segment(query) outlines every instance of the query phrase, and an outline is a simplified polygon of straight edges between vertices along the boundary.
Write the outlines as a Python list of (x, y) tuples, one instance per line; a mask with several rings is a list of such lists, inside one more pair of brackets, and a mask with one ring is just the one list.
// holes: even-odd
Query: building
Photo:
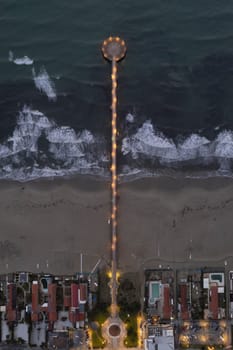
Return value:
[(205, 299), (204, 319), (213, 319), (215, 320), (224, 318), (226, 316), (225, 303), (224, 301), (225, 297), (225, 279), (224, 272), (209, 272), (203, 272), (203, 288)]
[[(68, 333), (70, 344), (78, 344), (83, 342), (83, 337), (85, 325), (87, 304), (89, 299), (88, 281), (83, 278), (79, 279), (72, 276), (53, 276), (49, 274), (32, 274), (28, 272), (17, 272), (15, 273), (0, 275), (0, 282), (1, 298), (0, 302), (1, 320), (1, 342), (24, 342), (34, 346), (45, 346), (47, 343), (47, 337), (48, 333), (52, 335), (57, 339), (55, 343), (61, 344), (66, 341), (66, 336)], [(30, 332), (28, 332), (30, 320), (31, 321)]]
[(7, 286), (7, 300), (6, 313), (6, 317), (8, 322), (14, 322), (17, 320), (16, 307), (16, 284), (14, 283), (8, 283)]
[(38, 322), (39, 320), (40, 307), (39, 302), (39, 288), (38, 281), (33, 281), (32, 284), (32, 293), (31, 298), (32, 296), (31, 314), (31, 321), (34, 322)]
[(175, 348), (174, 335), (174, 331), (172, 326), (170, 325), (154, 324), (156, 325), (148, 324), (146, 327), (146, 336), (144, 340), (144, 349), (147, 350), (174, 350)]
[(149, 284), (149, 289), (148, 306), (150, 310), (153, 315), (156, 315), (165, 320), (169, 320), (171, 318), (172, 314), (171, 301), (170, 290), (170, 286), (167, 284), (163, 284), (162, 281), (150, 281)]
[(180, 287), (180, 311), (181, 319), (184, 320), (188, 320), (190, 316), (189, 317), (188, 306), (188, 288), (187, 284), (181, 284)]
[(49, 322), (55, 322), (57, 319), (57, 308), (56, 295), (57, 285), (54, 283), (50, 283), (48, 286), (48, 318)]

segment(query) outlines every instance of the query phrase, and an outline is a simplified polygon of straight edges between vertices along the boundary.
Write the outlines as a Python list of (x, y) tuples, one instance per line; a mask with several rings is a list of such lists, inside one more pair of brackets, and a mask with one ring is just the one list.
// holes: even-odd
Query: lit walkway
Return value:
[(124, 325), (118, 316), (117, 295), (118, 284), (117, 277), (117, 200), (117, 186), (118, 182), (117, 175), (117, 92), (117, 62), (125, 57), (126, 49), (125, 42), (118, 37), (110, 37), (102, 43), (102, 50), (103, 56), (112, 63), (112, 70), (111, 74), (112, 86), (112, 100), (111, 104), (112, 120), (112, 131), (111, 154), (111, 199), (112, 203), (111, 208), (111, 243), (112, 265), (110, 286), (111, 290), (111, 315), (105, 323), (106, 323), (103, 330), (103, 334), (108, 342), (108, 345), (113, 348), (119, 348), (123, 346), (123, 340), (125, 336), (125, 329)]
[(102, 333), (103, 337), (107, 340), (107, 348), (117, 348), (117, 349), (121, 348), (125, 348), (124, 345), (124, 340), (126, 336), (126, 332), (124, 324), (120, 318), (118, 317), (109, 317), (105, 322), (102, 327)]

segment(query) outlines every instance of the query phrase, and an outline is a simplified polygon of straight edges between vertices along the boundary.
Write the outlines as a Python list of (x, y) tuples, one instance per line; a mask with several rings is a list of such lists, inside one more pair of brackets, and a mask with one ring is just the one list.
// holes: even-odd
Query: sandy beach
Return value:
[[(232, 237), (233, 217), (233, 179), (228, 178), (192, 179), (174, 179), (166, 177), (141, 179), (119, 185), (118, 265), (122, 271), (136, 271), (141, 268), (178, 265), (193, 264), (204, 266), (212, 265), (219, 266), (227, 265), (229, 269), (233, 268), (233, 241)], [(74, 178), (36, 181), (24, 183), (0, 181), (0, 226), (1, 230), (0, 251), (0, 273), (19, 270), (51, 272), (57, 274), (69, 274), (80, 270), (80, 255), (83, 255), (83, 271), (90, 272), (100, 258), (102, 266), (110, 263), (110, 199), (109, 182), (84, 176), (78, 176)]]

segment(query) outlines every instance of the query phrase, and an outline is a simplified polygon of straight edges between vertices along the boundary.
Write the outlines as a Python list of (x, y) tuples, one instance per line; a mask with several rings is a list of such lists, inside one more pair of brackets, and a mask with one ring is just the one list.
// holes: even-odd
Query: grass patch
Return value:
[(101, 329), (100, 326), (97, 330), (93, 330), (92, 333), (92, 344), (93, 348), (104, 348), (106, 344), (106, 342), (104, 338), (103, 338), (101, 333)]
[(109, 306), (106, 304), (97, 304), (95, 308), (90, 312), (89, 311), (88, 317), (89, 321), (96, 322), (98, 322), (99, 325), (103, 324), (109, 316), (110, 314), (109, 310)]
[(129, 348), (133, 348), (137, 347), (138, 343), (137, 325), (137, 318), (135, 314), (134, 316), (130, 316), (130, 317), (126, 322), (127, 337), (126, 337), (124, 342), (126, 347)]
[(100, 303), (96, 305), (96, 306), (88, 315), (89, 322), (93, 322), (97, 325), (96, 329), (92, 329), (92, 344), (93, 348), (104, 348), (106, 344), (106, 342), (102, 335), (101, 328), (101, 326), (106, 320), (109, 316), (109, 305), (102, 303), (101, 305)]
[(124, 323), (125, 323), (127, 332), (127, 335), (124, 341), (124, 345), (127, 347), (137, 347), (138, 343), (137, 324), (137, 319), (138, 313), (140, 309), (140, 305), (138, 302), (128, 303), (122, 298), (120, 306), (119, 316)]
[(137, 347), (138, 343), (137, 324), (137, 316), (136, 314), (130, 315), (128, 318), (128, 314), (123, 314), (122, 320), (123, 320), (126, 326), (127, 334), (126, 339), (125, 337), (124, 343), (126, 347)]

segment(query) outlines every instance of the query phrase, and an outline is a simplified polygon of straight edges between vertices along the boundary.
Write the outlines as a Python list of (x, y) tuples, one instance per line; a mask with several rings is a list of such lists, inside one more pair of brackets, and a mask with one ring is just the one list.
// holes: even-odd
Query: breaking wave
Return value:
[(55, 122), (48, 119), (44, 114), (37, 110), (33, 110), (26, 106), (18, 114), (16, 126), (11, 136), (4, 142), (0, 146), (0, 178), (22, 180), (20, 181), (41, 177), (47, 177), (60, 176), (78, 173), (102, 173), (106, 162), (108, 161), (105, 152), (105, 140), (100, 137), (95, 137), (89, 130), (83, 130), (77, 133), (71, 128), (67, 126), (58, 126)]
[[(86, 174), (104, 176), (109, 176), (109, 144), (103, 136), (96, 135), (86, 129), (77, 131), (68, 126), (60, 126), (40, 111), (24, 106), (18, 114), (15, 127), (12, 133), (5, 141), (0, 144), (0, 178), (24, 181), (37, 178), (63, 176), (77, 174)], [(201, 169), (208, 170), (208, 177), (212, 170), (212, 175), (231, 175), (233, 168), (233, 132), (228, 130), (220, 131), (215, 139), (211, 140), (198, 134), (192, 134), (185, 138), (173, 140), (167, 137), (147, 120), (138, 128), (135, 124), (136, 130), (122, 139), (120, 152), (119, 169), (122, 179), (142, 177), (161, 174), (165, 171), (191, 169), (192, 177)], [(132, 125), (135, 121), (135, 117), (126, 116), (125, 120), (131, 125), (125, 132), (129, 132)]]
[(31, 65), (33, 64), (33, 60), (27, 56), (26, 55), (22, 57), (18, 58), (14, 58), (14, 55), (12, 51), (9, 51), (9, 58), (8, 56), (9, 62), (12, 62), (16, 64), (17, 65)]
[(166, 137), (163, 133), (156, 129), (149, 119), (133, 134), (122, 139), (122, 154), (132, 160), (135, 165), (139, 164), (143, 166), (143, 161), (148, 163), (148, 159), (153, 164), (163, 167), (172, 167), (181, 168), (187, 166), (196, 166), (194, 165), (213, 168), (220, 171), (231, 171), (233, 168), (233, 132), (228, 130), (221, 131), (214, 140), (210, 140), (203, 136), (194, 133), (184, 139), (179, 138), (175, 141)]
[(39, 90), (43, 93), (47, 95), (47, 96), (50, 101), (56, 101), (57, 99), (57, 97), (54, 83), (50, 78), (45, 68), (43, 67), (42, 67), (37, 75), (34, 68), (33, 67), (32, 71), (34, 82), (37, 89)]

